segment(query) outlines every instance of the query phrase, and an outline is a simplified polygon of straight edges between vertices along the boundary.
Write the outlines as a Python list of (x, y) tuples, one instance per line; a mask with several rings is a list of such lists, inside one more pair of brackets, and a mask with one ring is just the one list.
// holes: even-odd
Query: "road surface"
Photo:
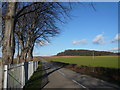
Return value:
[(44, 60), (42, 60), (42, 62), (44, 66), (44, 68), (45, 68), (48, 75), (48, 77), (49, 83), (43, 88), (82, 88), (80, 89), (84, 88), (86, 90), (91, 90), (97, 88), (106, 88), (114, 90), (119, 90), (120, 88), (120, 87), (116, 86), (118, 85), (111, 84), (102, 80), (96, 78), (90, 77), (92, 76), (85, 75), (78, 73), (75, 72), (71, 70), (59, 67), (55, 65), (54, 65), (51, 63)]

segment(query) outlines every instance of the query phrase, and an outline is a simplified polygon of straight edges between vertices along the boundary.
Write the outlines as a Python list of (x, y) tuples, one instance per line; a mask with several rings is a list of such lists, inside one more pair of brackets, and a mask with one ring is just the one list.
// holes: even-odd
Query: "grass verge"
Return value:
[(39, 88), (37, 89), (41, 88), (41, 84), (42, 78), (41, 80), (42, 72), (42, 64), (39, 60), (38, 68), (37, 69), (33, 74), (26, 84), (23, 89), (34, 88)]

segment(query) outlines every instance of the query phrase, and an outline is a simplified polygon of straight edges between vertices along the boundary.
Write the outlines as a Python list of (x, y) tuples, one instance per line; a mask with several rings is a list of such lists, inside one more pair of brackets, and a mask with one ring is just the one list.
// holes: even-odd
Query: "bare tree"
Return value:
[[(19, 39), (17, 40), (18, 44), (18, 51), (21, 47), (21, 55), (20, 55), (22, 59), (26, 61), (26, 57), (32, 57), (32, 54), (34, 46), (36, 42), (41, 41), (41, 39), (47, 40), (49, 37), (54, 36), (59, 33), (58, 32), (59, 28), (57, 26), (57, 21), (64, 23), (64, 20), (61, 19), (65, 18), (68, 14), (67, 13), (68, 9), (64, 7), (64, 6), (59, 3), (47, 2), (39, 2), (41, 3), (33, 2), (28, 3), (14, 2), (7, 2), (9, 3), (5, 3), (3, 6), (5, 5), (6, 7), (5, 13), (4, 22), (3, 28), (6, 29), (2, 32), (3, 34), (3, 45), (2, 50), (3, 56), (3, 62), (4, 60), (5, 64), (9, 63), (13, 63), (13, 59), (15, 50), (15, 37), (16, 37)], [(61, 18), (59, 17), (64, 16)], [(34, 20), (35, 22), (32, 21)], [(20, 47), (19, 46), (20, 44)]]
[[(42, 5), (40, 4), (38, 4), (40, 8), (40, 5), (41, 5), (42, 8), (41, 8), (37, 10), (32, 13), (27, 14), (19, 18), (18, 21), (19, 25), (17, 26), (22, 27), (18, 29), (21, 29), (16, 31), (18, 32), (16, 32), (19, 37), (20, 41), (21, 49), (21, 54), (20, 56), (22, 60), (26, 61), (27, 56), (28, 56), (28, 60), (32, 60), (33, 56), (32, 54), (35, 43), (38, 43), (43, 40), (48, 40), (49, 37), (52, 37), (58, 34), (59, 33), (59, 29), (56, 24), (56, 21), (59, 21), (63, 23), (63, 22), (60, 18), (59, 20), (59, 15), (57, 14), (59, 14), (63, 15), (67, 13), (65, 9), (63, 8), (59, 8), (63, 6), (57, 3), (47, 3), (47, 5), (46, 4), (46, 2), (44, 8), (43, 6), (43, 2)], [(44, 9), (46, 8), (45, 6), (48, 6), (50, 8)], [(29, 8), (25, 10), (27, 11), (28, 12), (30, 8)], [(63, 10), (58, 10), (58, 9), (62, 9)], [(61, 11), (64, 10), (63, 12)], [(24, 31), (24, 35), (23, 33)]]
[(5, 31), (3, 40), (4, 42), (3, 43), (2, 52), (2, 56), (3, 64), (13, 63), (14, 51), (15, 46), (14, 48), (15, 45), (13, 44), (15, 44), (14, 41), (14, 34), (15, 22), (14, 21), (15, 17), (14, 19), (15, 15), (15, 10), (16, 2), (12, 2), (8, 3), (8, 6), (6, 15), (4, 19), (5, 19)]
[[(0, 26), (1, 24), (0, 28), (3, 28), (1, 27), (2, 25), (2, 8), (0, 8)], [(2, 7), (2, 4), (0, 2), (0, 7)], [(0, 29), (1, 32), (3, 30), (1, 29)]]

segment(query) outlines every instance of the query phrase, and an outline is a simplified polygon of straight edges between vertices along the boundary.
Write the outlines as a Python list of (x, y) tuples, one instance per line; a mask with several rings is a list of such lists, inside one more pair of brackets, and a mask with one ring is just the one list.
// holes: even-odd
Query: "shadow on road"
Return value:
[[(47, 76), (58, 70), (64, 67), (64, 66), (61, 67), (57, 68), (48, 73), (45, 73), (44, 76), (43, 74), (41, 78), (49, 77)], [(46, 70), (46, 69), (45, 68), (45, 70)], [(47, 68), (47, 70), (48, 70), (48, 69)]]
[[(49, 83), (48, 76), (54, 72), (60, 69), (65, 67), (65, 65), (59, 67), (56, 67), (54, 70), (53, 67), (47, 68), (48, 69), (43, 69), (44, 71), (43, 70), (44, 73), (41, 77), (42, 81), (41, 85), (41, 89), (45, 88), (43, 87), (45, 86)], [(47, 73), (47, 72), (45, 71), (49, 69), (53, 69), (53, 70)], [(53, 64), (53, 66), (54, 66), (54, 65)]]

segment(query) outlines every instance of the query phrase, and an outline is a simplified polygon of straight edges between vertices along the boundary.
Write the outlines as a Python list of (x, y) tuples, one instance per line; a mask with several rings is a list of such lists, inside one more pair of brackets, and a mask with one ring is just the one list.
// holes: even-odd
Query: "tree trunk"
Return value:
[(19, 39), (18, 42), (18, 48), (17, 46), (18, 50), (17, 59), (18, 59), (17, 63), (20, 63), (20, 58), (19, 47)]
[(27, 62), (27, 54), (28, 52), (27, 47), (24, 51), (24, 55), (23, 53), (24, 57), (24, 61)]
[(27, 57), (28, 49), (27, 45), (25, 46), (24, 47), (24, 43), (21, 39), (20, 41), (21, 51), (20, 58), (20, 62), (26, 61), (25, 62), (27, 61)]
[(28, 48), (28, 40), (24, 46), (24, 41), (22, 39), (20, 42), (21, 48), (21, 50), (20, 59), (21, 57), (20, 62), (24, 61), (27, 62), (27, 54), (29, 49)]
[(31, 38), (29, 34), (28, 37), (28, 38), (26, 42), (26, 47), (25, 45), (26, 49), (25, 47), (24, 58), (26, 63), (28, 61), (27, 58), (29, 50), (31, 47), (31, 39), (30, 41)]
[(8, 6), (6, 15), (5, 20), (5, 32), (3, 40), (2, 55), (3, 64), (9, 64), (13, 63), (14, 54), (15, 50), (14, 52), (15, 48), (15, 44), (14, 40), (15, 42), (14, 36), (15, 22), (15, 17), (14, 19), (15, 15), (15, 6), (16, 2), (8, 2)]
[(20, 46), (21, 49), (20, 54), (20, 63), (24, 61), (24, 41), (23, 40), (19, 40), (21, 48)]
[(29, 49), (28, 54), (28, 61), (32, 61), (33, 59), (33, 53), (34, 45), (31, 45), (33, 46)]

